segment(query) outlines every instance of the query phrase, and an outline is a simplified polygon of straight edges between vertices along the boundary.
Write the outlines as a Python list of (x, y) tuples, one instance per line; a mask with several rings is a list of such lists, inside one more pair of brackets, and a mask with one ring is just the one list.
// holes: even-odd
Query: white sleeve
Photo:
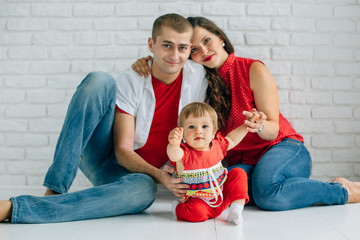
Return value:
[(204, 68), (204, 72), (202, 80), (199, 87), (201, 90), (199, 95), (199, 99), (196, 101), (205, 102), (207, 87), (208, 89), (208, 81), (206, 77), (205, 78), (206, 74), (205, 76), (206, 72)]
[(122, 110), (136, 117), (136, 113), (138, 108), (138, 105), (141, 99), (143, 88), (143, 79), (137, 77), (130, 72), (133, 70), (129, 70), (121, 73), (116, 79), (116, 105)]
[(195, 81), (192, 82), (196, 84), (196, 85), (192, 90), (197, 92), (199, 94), (194, 94), (192, 95), (196, 98), (192, 100), (194, 101), (204, 102), (205, 101), (207, 86), (208, 88), (208, 81), (206, 77), (206, 72), (205, 68), (201, 65), (194, 62), (193, 63), (193, 67), (199, 80)]

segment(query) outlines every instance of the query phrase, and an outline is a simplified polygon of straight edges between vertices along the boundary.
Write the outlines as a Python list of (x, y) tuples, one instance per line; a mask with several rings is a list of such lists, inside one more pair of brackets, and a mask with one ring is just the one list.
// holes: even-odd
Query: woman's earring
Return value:
[(225, 43), (223, 41), (222, 46), (225, 47)]

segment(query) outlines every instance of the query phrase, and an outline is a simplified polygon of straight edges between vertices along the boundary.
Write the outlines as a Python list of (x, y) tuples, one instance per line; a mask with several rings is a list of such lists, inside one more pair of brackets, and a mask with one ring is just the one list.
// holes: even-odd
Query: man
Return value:
[[(176, 14), (168, 14), (158, 18), (154, 23), (152, 36), (147, 43), (154, 59), (151, 68), (152, 76), (147, 78), (141, 77), (131, 70), (121, 73), (115, 82), (109, 74), (97, 72), (90, 73), (78, 87), (70, 103), (61, 133), (57, 144), (53, 163), (46, 176), (44, 184), (47, 188), (46, 197), (21, 196), (0, 202), (0, 221), (10, 218), (12, 222), (33, 223), (62, 222), (137, 213), (147, 209), (155, 200), (158, 183), (162, 184), (177, 196), (181, 196), (186, 190), (187, 185), (180, 184), (181, 179), (171, 178), (172, 168), (166, 167), (159, 169), (167, 160), (166, 153), (167, 137), (170, 130), (176, 126), (176, 119), (181, 108), (190, 102), (204, 100), (207, 83), (203, 67), (187, 60), (190, 53), (190, 42), (192, 34), (192, 28), (185, 18)], [(68, 192), (79, 166), (95, 187), (67, 194), (56, 194)]]

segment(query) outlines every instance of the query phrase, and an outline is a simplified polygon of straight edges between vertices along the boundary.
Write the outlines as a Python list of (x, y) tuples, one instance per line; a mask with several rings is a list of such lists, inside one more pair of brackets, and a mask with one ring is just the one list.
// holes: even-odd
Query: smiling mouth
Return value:
[(214, 55), (211, 55), (207, 57), (202, 61), (206, 62), (210, 61)]
[(176, 65), (180, 63), (178, 62), (166, 61), (167, 63), (171, 65)]

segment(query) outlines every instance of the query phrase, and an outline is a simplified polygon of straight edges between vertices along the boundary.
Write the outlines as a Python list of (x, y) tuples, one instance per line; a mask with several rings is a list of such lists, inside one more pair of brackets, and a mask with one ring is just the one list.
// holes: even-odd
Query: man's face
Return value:
[(162, 27), (162, 33), (156, 37), (155, 43), (151, 37), (148, 43), (149, 49), (153, 54), (152, 74), (161, 81), (165, 83), (170, 83), (175, 80), (178, 75), (186, 62), (190, 54), (191, 46), (192, 29), (189, 29), (189, 31), (183, 33), (179, 33), (172, 29), (167, 27)]

